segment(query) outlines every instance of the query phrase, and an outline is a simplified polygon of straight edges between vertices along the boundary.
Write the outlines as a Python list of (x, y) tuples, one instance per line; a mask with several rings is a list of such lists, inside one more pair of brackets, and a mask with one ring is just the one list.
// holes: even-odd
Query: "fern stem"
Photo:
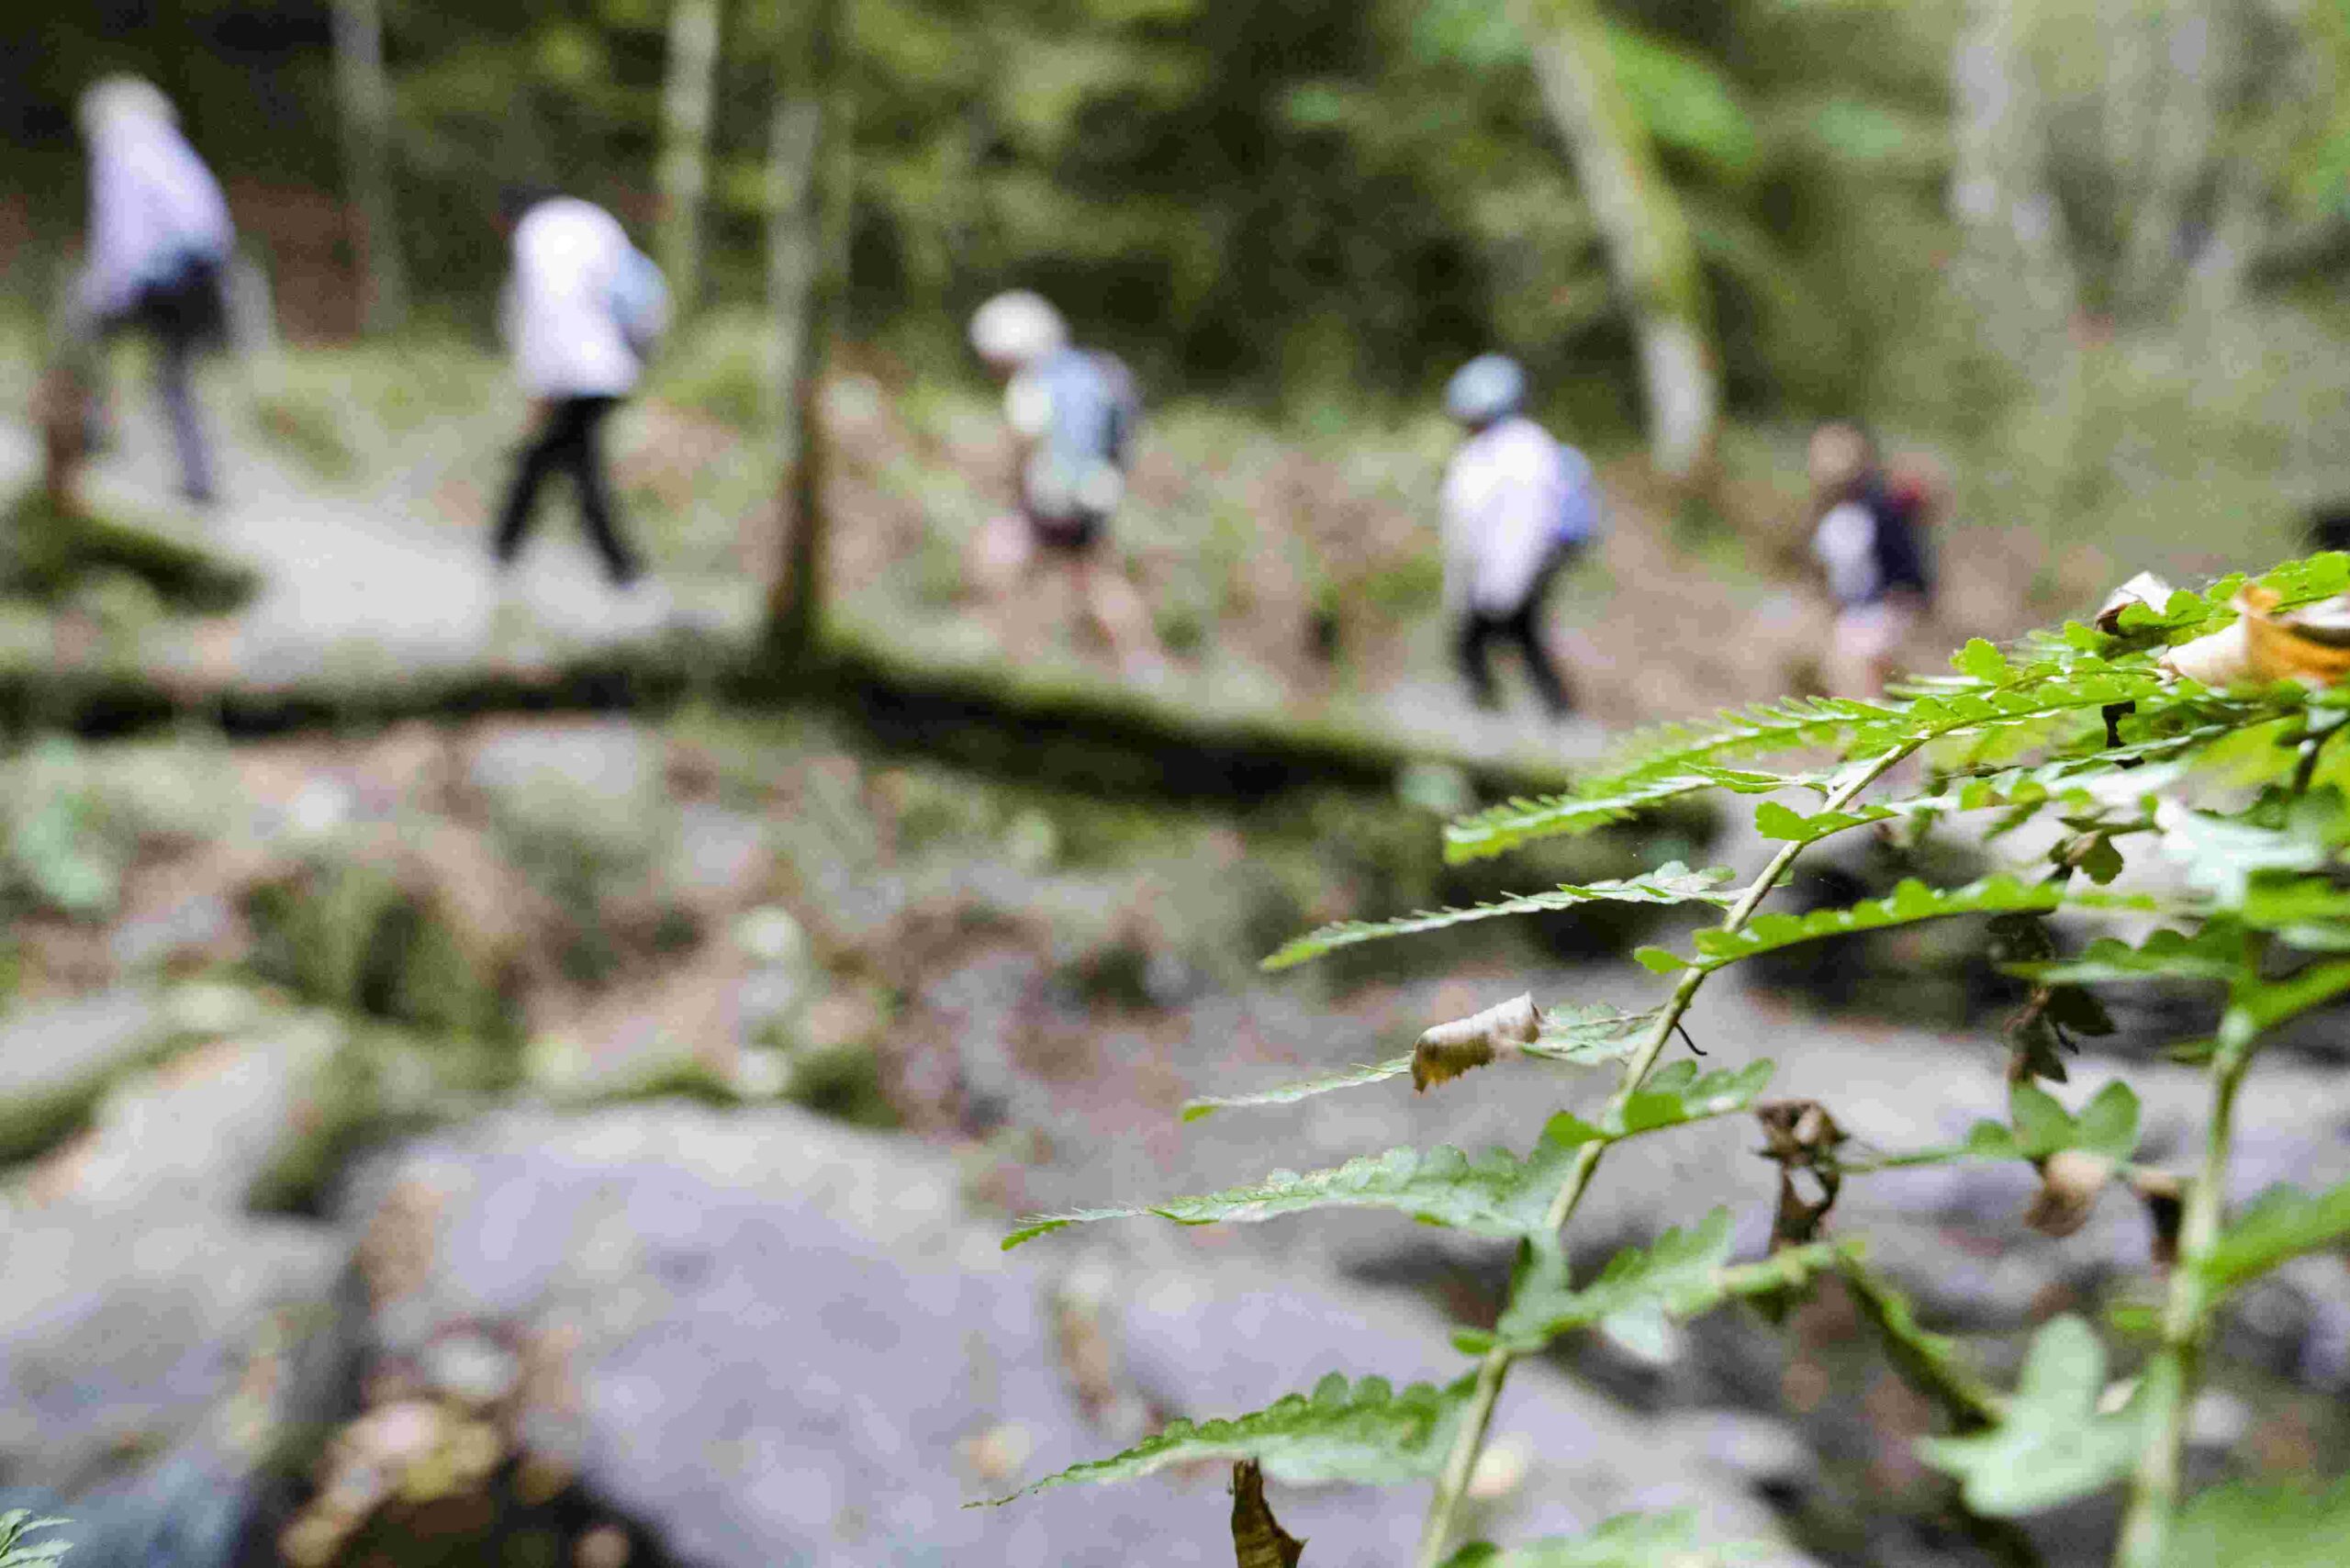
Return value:
[[(1432, 1497), (1416, 1562), (1417, 1568), (1439, 1568), (1483, 1444), (1496, 1401), (1516, 1352), (1498, 1345), (1483, 1356), (1471, 1400)], [(1684, 974), (1642, 1043), (1629, 1058), (1606, 1106), (1606, 1126), (1624, 1109), (1652, 1070), (1710, 971), (1693, 968)], [(1554, 1234), (1570, 1221), (1608, 1146), (1601, 1139), (1584, 1143), (1544, 1216), (1545, 1230)], [(1807, 845), (1800, 840), (1784, 844), (1730, 907), (1719, 927), (1726, 933), (1741, 929)], [(1918, 739), (1895, 746), (1852, 773), (1830, 793), (1820, 809), (1824, 812), (1842, 810), (1886, 772), (1925, 744)]]
[(2211, 1066), (2213, 1091), (2201, 1170), (2188, 1189), (2182, 1215), (2177, 1259), (2172, 1270), (2164, 1315), (2162, 1345), (2142, 1377), (2143, 1418), (2151, 1438), (2141, 1451), (2114, 1559), (2115, 1568), (2162, 1568), (2167, 1558), (2171, 1524), (2178, 1500), (2187, 1428), (2199, 1378), (2210, 1304), (2196, 1267), (2220, 1235), (2232, 1142), (2234, 1102), (2252, 1053), (2248, 1040), (2222, 1045)]

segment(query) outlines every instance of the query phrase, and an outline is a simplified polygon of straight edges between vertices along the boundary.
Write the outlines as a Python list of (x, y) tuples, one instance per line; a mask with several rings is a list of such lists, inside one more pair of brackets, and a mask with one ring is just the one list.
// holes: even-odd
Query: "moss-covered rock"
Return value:
[(238, 609), (255, 592), (260, 579), (250, 569), (223, 560), (199, 547), (79, 508), (66, 507), (38, 488), (21, 495), (0, 519), (0, 592), (49, 603), (63, 600), (84, 587), (118, 576), (143, 584), (170, 610), (196, 614), (224, 614)]

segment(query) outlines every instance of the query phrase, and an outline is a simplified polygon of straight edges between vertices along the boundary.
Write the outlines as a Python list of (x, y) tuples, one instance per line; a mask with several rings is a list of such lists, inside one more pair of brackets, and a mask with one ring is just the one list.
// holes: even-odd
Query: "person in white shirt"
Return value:
[(642, 369), (642, 336), (632, 342), (626, 298), (641, 260), (617, 218), (585, 200), (533, 190), (514, 190), (501, 199), (500, 220), (510, 231), (513, 265), (504, 301), (504, 321), (519, 380), (532, 401), (532, 424), (500, 515), (493, 551), (501, 568), (512, 564), (528, 533), (541, 487), (551, 473), (568, 472), (576, 485), (582, 521), (615, 586), (626, 588), (643, 576), (643, 564), (620, 532), (605, 469), (600, 431), (610, 413), (636, 386)]
[(1521, 412), (1528, 390), (1523, 370), (1506, 356), (1486, 353), (1460, 368), (1446, 389), (1446, 411), (1470, 431), (1447, 469), (1441, 491), (1445, 602), (1458, 627), (1455, 655), (1478, 705), (1496, 707), (1499, 698), (1487, 656), (1495, 639), (1516, 644), (1538, 697), (1554, 718), (1572, 710), (1571, 689), (1543, 644), (1537, 622), (1546, 592), (1558, 573), (1586, 548), (1598, 525), (1598, 494), (1590, 464)]
[[(193, 390), (191, 369), (198, 353), (227, 339), (223, 276), (234, 234), (220, 185), (183, 137), (172, 104), (154, 85), (135, 77), (115, 75), (94, 84), (81, 97), (77, 116), (90, 160), (90, 218), (85, 260), (70, 308), (69, 339), (101, 339), (125, 328), (143, 329), (154, 345), (157, 390), (172, 431), (182, 468), (183, 494), (202, 504), (216, 497), (214, 465)], [(103, 393), (93, 398), (91, 447), (106, 444)]]

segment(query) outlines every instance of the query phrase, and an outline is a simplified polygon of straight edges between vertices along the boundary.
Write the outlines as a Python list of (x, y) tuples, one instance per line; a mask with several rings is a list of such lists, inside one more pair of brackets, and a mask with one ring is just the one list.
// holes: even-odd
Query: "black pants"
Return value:
[(516, 556), (529, 530), (540, 487), (550, 472), (566, 469), (575, 480), (583, 523), (614, 582), (624, 587), (642, 574), (640, 563), (618, 532), (603, 465), (599, 429), (620, 399), (599, 396), (554, 399), (544, 428), (520, 454), (515, 476), (501, 515), (495, 544), (496, 558), (504, 565)]
[(1456, 656), (1475, 700), (1483, 707), (1496, 707), (1499, 697), (1488, 659), (1489, 644), (1499, 638), (1518, 645), (1529, 678), (1547, 711), (1555, 718), (1572, 710), (1571, 691), (1540, 640), (1537, 621), (1552, 578), (1579, 552), (1571, 546), (1555, 554), (1538, 574), (1522, 602), (1510, 613), (1496, 615), (1472, 608), (1462, 616), (1456, 643)]
[[(172, 279), (145, 287), (128, 312), (97, 324), (102, 339), (134, 326), (148, 334), (153, 350), (156, 389), (181, 463), (183, 494), (201, 503), (216, 498), (216, 477), (210, 445), (195, 397), (191, 370), (199, 353), (226, 341), (226, 313), (219, 265), (208, 261), (191, 261)], [(94, 399), (88, 421), (90, 448), (102, 449), (110, 440), (102, 391)]]

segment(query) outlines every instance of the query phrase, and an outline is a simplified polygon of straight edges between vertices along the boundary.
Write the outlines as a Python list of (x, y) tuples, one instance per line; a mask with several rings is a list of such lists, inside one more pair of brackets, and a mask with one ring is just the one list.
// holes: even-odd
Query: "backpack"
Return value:
[(1560, 442), (1561, 487), (1551, 538), (1554, 548), (1571, 548), (1588, 543), (1602, 529), (1605, 512), (1604, 498), (1592, 464), (1579, 450)]
[(656, 263), (632, 246), (620, 261), (609, 289), (607, 305), (631, 350), (641, 358), (647, 357), (657, 347), (669, 322), (669, 298), (666, 281)]

